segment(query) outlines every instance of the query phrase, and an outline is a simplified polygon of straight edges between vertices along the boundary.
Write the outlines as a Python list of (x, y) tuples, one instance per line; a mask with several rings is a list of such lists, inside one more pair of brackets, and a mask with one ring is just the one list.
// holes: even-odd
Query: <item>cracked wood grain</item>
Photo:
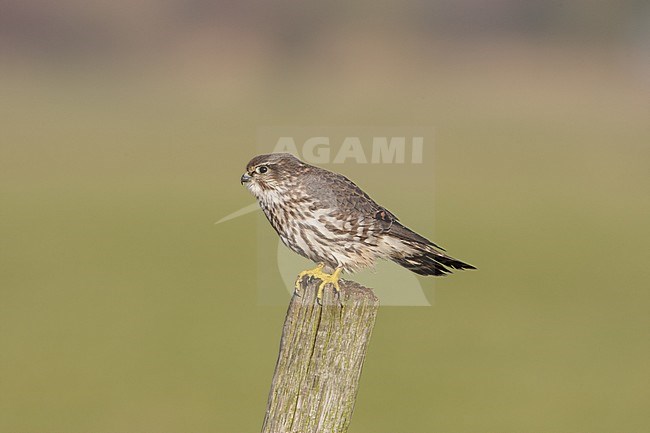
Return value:
[(338, 299), (330, 285), (326, 287), (322, 306), (315, 301), (319, 279), (304, 278), (299, 296), (293, 295), (285, 319), (278, 358), (269, 395), (262, 433), (343, 433), (347, 431), (351, 419), (367, 348), (379, 306), (378, 299), (371, 290), (353, 282), (340, 280), (341, 290)]

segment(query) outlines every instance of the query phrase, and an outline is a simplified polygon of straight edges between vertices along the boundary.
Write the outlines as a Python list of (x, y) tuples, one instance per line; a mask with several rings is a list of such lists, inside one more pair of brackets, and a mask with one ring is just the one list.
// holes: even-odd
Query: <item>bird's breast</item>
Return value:
[(374, 259), (377, 239), (374, 235), (372, 227), (364, 220), (335, 208), (327, 207), (321, 203), (298, 197), (294, 198), (288, 197), (281, 199), (277, 197), (273, 200), (260, 200), (260, 205), (270, 223), (276, 231), (285, 245), (298, 254), (317, 262), (323, 262), (332, 267), (342, 266), (349, 270), (371, 266)]

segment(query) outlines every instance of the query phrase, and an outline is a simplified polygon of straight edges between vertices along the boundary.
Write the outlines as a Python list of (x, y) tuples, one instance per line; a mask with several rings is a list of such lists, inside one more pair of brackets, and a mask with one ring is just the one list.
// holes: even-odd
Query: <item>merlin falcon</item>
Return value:
[(306, 163), (287, 153), (273, 153), (254, 157), (248, 164), (240, 180), (256, 198), (265, 215), (286, 246), (296, 253), (317, 263), (317, 267), (300, 273), (296, 282), (296, 293), (303, 277), (315, 277), (321, 280), (316, 299), (321, 302), (325, 285), (331, 283), (338, 294), (340, 290), (339, 277), (342, 271), (350, 273), (372, 266), (379, 259), (390, 260), (418, 274), (439, 276), (450, 273), (452, 269), (472, 269), (476, 268), (444, 253), (444, 249), (401, 224), (396, 216), (375, 202), (353, 182), (344, 176)]

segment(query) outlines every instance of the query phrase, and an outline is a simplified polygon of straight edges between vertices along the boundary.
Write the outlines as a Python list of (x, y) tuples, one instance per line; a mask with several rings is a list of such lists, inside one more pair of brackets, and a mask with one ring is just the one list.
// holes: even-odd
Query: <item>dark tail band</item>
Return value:
[(420, 275), (433, 275), (435, 276), (444, 275), (452, 272), (451, 269), (463, 270), (464, 269), (476, 269), (475, 267), (439, 252), (435, 251), (431, 251), (426, 248), (419, 248), (416, 253), (409, 256), (393, 257), (392, 260), (402, 266)]

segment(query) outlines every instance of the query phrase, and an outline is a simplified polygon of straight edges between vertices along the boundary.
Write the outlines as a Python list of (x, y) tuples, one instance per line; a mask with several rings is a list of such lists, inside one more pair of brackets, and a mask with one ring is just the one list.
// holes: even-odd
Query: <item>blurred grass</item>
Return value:
[[(16, 71), (5, 74), (0, 86), (3, 95), (0, 167), (0, 432), (219, 431), (255, 431), (261, 423), (285, 309), (257, 306), (255, 269), (256, 233), (252, 215), (215, 227), (216, 220), (252, 201), (237, 180), (255, 149), (256, 127), (267, 125), (432, 125), (436, 127), (436, 241), (481, 270), (437, 281), (422, 280), (435, 303), (434, 308), (389, 308), (381, 310), (368, 355), (351, 432), (470, 432), (647, 431), (649, 295), (648, 247), (650, 133), (644, 86), (626, 78), (625, 70), (611, 66), (609, 50), (573, 55), (576, 51), (530, 46), (498, 48), (480, 45), (431, 49), (448, 54), (443, 62), (420, 63), (395, 81), (394, 70), (376, 71), (382, 60), (372, 58), (349, 77), (330, 77), (309, 69), (298, 82), (280, 81), (274, 76), (245, 77), (236, 90), (194, 79), (196, 71), (126, 78), (110, 72)], [(424, 233), (433, 233), (418, 212), (417, 191), (406, 176), (381, 186), (364, 183), (365, 167), (350, 175), (377, 199)]]

